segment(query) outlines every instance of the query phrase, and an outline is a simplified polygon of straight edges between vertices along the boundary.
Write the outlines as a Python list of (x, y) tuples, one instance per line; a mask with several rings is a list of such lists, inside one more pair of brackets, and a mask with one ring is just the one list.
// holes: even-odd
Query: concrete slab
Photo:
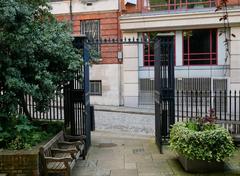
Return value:
[(109, 176), (138, 176), (138, 174), (137, 169), (116, 169), (118, 170), (113, 170), (111, 171), (111, 175)]
[(130, 163), (126, 162), (125, 165), (125, 169), (136, 169), (137, 168), (136, 163)]
[(124, 160), (122, 159), (118, 159), (120, 160), (106, 160), (98, 162), (98, 163), (97, 167), (105, 169), (111, 169), (109, 170), (118, 169), (124, 169)]
[[(125, 134), (119, 134), (107, 132), (92, 132), (92, 145), (88, 153), (86, 161), (78, 160), (72, 172), (72, 176), (200, 176), (203, 174), (196, 174), (186, 173), (178, 162), (176, 154), (169, 150), (168, 146), (163, 146), (163, 154), (160, 154), (156, 145), (153, 137), (139, 136), (129, 136)], [(227, 163), (229, 169), (224, 172), (220, 173), (216, 173), (204, 174), (204, 176), (229, 176), (240, 175), (240, 149), (235, 154)]]

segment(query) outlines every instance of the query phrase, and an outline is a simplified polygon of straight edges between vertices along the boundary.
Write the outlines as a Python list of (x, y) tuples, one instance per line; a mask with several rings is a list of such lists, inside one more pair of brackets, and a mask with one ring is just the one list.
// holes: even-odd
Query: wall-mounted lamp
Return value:
[(117, 58), (120, 63), (123, 59), (123, 52), (122, 51), (118, 51)]

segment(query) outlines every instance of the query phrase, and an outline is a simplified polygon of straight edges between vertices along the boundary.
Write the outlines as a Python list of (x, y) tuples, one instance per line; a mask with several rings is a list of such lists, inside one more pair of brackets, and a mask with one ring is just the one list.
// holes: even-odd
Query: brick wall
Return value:
[[(119, 18), (119, 12), (113, 11), (111, 12), (103, 12), (89, 13), (85, 13), (73, 14), (73, 30), (74, 34), (80, 34), (80, 21), (83, 20), (92, 20), (97, 19), (95, 20), (100, 20), (100, 34), (101, 38), (105, 39), (106, 38), (116, 39), (121, 37), (121, 36), (118, 18)], [(121, 51), (121, 45), (113, 44), (115, 45), (101, 45), (101, 62), (99, 63), (106, 64), (117, 64), (119, 63), (117, 57), (118, 50), (119, 51)], [(66, 20), (68, 21), (70, 18), (69, 19), (69, 14), (64, 14), (66, 15), (56, 15), (56, 16), (59, 21)]]
[[(240, 0), (228, 0), (227, 5), (230, 6), (240, 6)], [(215, 3), (216, 1), (216, 6), (219, 6), (222, 0), (216, 0)]]
[(240, 0), (229, 0), (228, 3), (230, 5), (236, 5), (240, 6)]
[(144, 5), (144, 1), (142, 0), (137, 0), (137, 4), (136, 5), (130, 4), (129, 3), (125, 5), (125, 0), (121, 0), (121, 9), (123, 13), (139, 13), (144, 11), (145, 9)]
[(5, 153), (3, 150), (0, 154), (0, 172), (3, 173), (8, 173), (8, 176), (38, 176), (39, 174), (39, 158), (38, 151), (34, 152), (26, 153), (26, 151), (25, 151), (22, 153), (18, 151), (17, 153), (13, 151), (14, 152), (9, 152)]

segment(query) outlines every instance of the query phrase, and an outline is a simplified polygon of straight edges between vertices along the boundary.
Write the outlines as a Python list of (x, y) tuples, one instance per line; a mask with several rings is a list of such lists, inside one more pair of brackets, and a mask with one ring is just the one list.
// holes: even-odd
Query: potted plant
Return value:
[(185, 122), (180, 122), (173, 125), (170, 134), (170, 148), (175, 151), (179, 154), (179, 160), (182, 165), (186, 171), (191, 172), (204, 172), (219, 171), (224, 169), (224, 159), (231, 156), (235, 150), (234, 144), (232, 138), (227, 130), (214, 123), (216, 121), (215, 114), (214, 110), (211, 110), (209, 115), (207, 115), (203, 118), (197, 118), (193, 121)]

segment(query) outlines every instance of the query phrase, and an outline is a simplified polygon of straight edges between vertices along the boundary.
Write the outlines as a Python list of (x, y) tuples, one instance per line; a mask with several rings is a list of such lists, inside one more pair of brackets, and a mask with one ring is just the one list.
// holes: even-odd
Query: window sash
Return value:
[(146, 66), (154, 66), (154, 43), (150, 43), (150, 42), (154, 37), (157, 33), (155, 32), (149, 33), (151, 32), (146, 32), (148, 33), (143, 33), (143, 37), (145, 42), (143, 48), (143, 65)]
[(90, 95), (102, 95), (102, 81), (100, 80), (93, 80), (95, 81), (90, 81)]
[[(197, 48), (197, 49), (192, 46), (192, 43), (194, 43), (193, 39), (191, 39), (191, 36), (195, 34), (193, 33), (197, 31), (196, 30), (188, 31), (184, 31), (183, 34), (183, 65), (217, 65), (217, 30), (215, 29), (208, 29), (208, 41), (201, 41), (207, 44), (208, 43), (209, 44), (209, 48), (201, 48), (203, 49)], [(206, 39), (206, 36), (205, 36), (200, 39)], [(207, 29), (202, 29), (205, 30)]]
[[(159, 32), (147, 32), (142, 34), (144, 43), (143, 46), (143, 65), (146, 66), (154, 66), (155, 59), (154, 56), (155, 56), (154, 53), (154, 42), (149, 42), (152, 41), (153, 41), (158, 33)], [(173, 50), (174, 58), (174, 65), (175, 63), (175, 49)], [(165, 51), (163, 53), (169, 52), (169, 50)], [(167, 65), (167, 62), (164, 63)], [(174, 42), (174, 46), (175, 48), (175, 44)], [(174, 41), (175, 43), (175, 38)], [(168, 31), (167, 33), (169, 33)]]
[[(80, 21), (80, 32), (82, 35), (86, 35), (87, 38), (91, 40), (100, 40), (100, 21), (98, 20), (83, 20), (85, 21)], [(100, 51), (100, 45), (98, 44), (92, 44), (91, 46), (91, 50), (92, 49), (98, 52)]]
[(215, 0), (160, 0), (162, 1), (156, 0), (149, 0), (150, 4), (150, 7), (151, 11), (164, 11), (168, 10), (168, 11), (172, 10), (176, 11), (181, 10), (194, 9), (205, 8), (209, 8), (214, 7), (215, 9), (216, 5)]

